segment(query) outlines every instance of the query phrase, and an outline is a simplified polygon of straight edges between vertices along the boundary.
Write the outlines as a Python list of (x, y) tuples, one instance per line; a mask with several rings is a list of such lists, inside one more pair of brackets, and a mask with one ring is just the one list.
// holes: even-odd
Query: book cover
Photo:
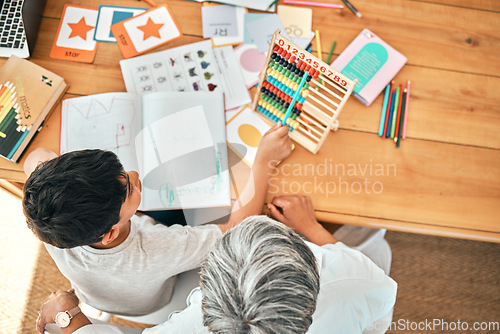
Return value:
[(395, 76), (407, 61), (407, 58), (381, 39), (368, 29), (364, 29), (348, 46), (330, 66), (345, 75), (352, 80), (357, 79), (358, 81), (354, 89), (352, 94), (365, 105), (369, 106)]
[(223, 93), (213, 92), (159, 92), (143, 95), (128, 93), (107, 93), (74, 98), (64, 100), (62, 105), (61, 140), (61, 154), (76, 150), (96, 148), (113, 151), (117, 154), (125, 169), (138, 171), (142, 182), (142, 200), (139, 210), (153, 210), (225, 207), (230, 206), (230, 190), (224, 112)]
[(0, 155), (16, 163), (27, 146), (56, 105), (68, 87), (63, 78), (26, 59), (22, 59), (16, 56), (11, 56), (0, 71)]

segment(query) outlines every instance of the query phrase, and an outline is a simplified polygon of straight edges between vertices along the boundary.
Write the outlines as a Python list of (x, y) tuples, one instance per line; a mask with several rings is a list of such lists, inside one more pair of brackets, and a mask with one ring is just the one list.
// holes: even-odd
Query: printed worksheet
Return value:
[(143, 94), (161, 91), (179, 92), (214, 91), (224, 92), (225, 109), (230, 109), (250, 103), (251, 99), (245, 84), (237, 59), (231, 46), (213, 48), (210, 40), (191, 44), (129, 59), (121, 60), (120, 64), (127, 91), (132, 93)]

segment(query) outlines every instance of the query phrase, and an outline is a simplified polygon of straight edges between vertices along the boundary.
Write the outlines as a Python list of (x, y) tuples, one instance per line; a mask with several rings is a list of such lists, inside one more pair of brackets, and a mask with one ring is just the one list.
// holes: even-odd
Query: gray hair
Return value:
[(213, 334), (274, 333), (305, 333), (311, 324), (319, 290), (319, 277), (315, 256), (298, 234), (288, 227), (265, 216), (254, 216), (246, 219), (240, 224), (227, 232), (208, 256), (201, 268), (201, 281), (203, 317), (203, 322)]

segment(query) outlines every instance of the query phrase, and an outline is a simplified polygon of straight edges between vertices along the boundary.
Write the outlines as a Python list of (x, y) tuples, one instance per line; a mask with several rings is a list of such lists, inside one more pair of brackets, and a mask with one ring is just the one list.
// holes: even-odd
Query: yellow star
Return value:
[(89, 31), (95, 28), (86, 24), (85, 19), (83, 16), (78, 23), (68, 23), (71, 29), (72, 30), (70, 35), (69, 38), (76, 37), (80, 37), (84, 40), (86, 40), (88, 31)]
[(161, 38), (159, 31), (159, 29), (165, 24), (157, 24), (153, 22), (151, 18), (148, 18), (148, 20), (146, 24), (142, 26), (140, 26), (136, 27), (142, 31), (143, 31), (144, 35), (143, 40), (145, 40), (149, 38), (150, 37), (154, 37)]

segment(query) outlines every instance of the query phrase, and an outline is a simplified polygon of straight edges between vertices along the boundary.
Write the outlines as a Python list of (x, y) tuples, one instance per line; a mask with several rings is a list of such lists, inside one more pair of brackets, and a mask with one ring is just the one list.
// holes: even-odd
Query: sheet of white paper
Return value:
[(204, 38), (219, 37), (226, 37), (238, 35), (238, 30), (236, 18), (236, 8), (233, 6), (222, 5), (220, 6), (202, 6), (202, 18), (203, 36)]
[(100, 149), (114, 151), (119, 157), (126, 170), (138, 170), (134, 141), (135, 136), (140, 130), (142, 126), (142, 121), (140, 113), (140, 101), (134, 94), (122, 93), (107, 93), (68, 99), (62, 101), (61, 120), (61, 144), (60, 148), (61, 154), (72, 151), (86, 149)]
[(236, 18), (238, 33), (236, 36), (226, 37), (212, 37), (212, 44), (215, 46), (233, 45), (242, 43), (243, 41), (245, 28), (244, 27), (244, 18), (246, 11), (246, 9), (242, 7), (235, 7), (236, 11)]

